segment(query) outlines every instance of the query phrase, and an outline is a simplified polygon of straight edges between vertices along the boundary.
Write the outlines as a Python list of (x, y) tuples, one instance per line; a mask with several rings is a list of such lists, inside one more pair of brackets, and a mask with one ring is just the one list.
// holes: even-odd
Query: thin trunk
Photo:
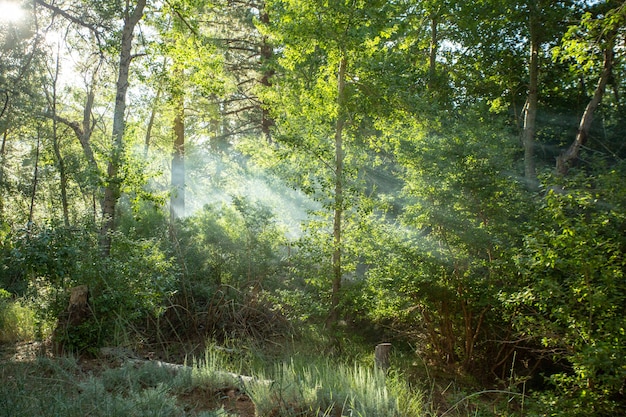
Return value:
[[(57, 114), (55, 108), (53, 112), (46, 116), (52, 118), (54, 124), (59, 122), (71, 128), (80, 144), (88, 164), (88, 169), (87, 174), (89, 186), (83, 192), (84, 194), (91, 193), (91, 199), (96, 200), (96, 196), (100, 190), (99, 180), (100, 176), (100, 170), (91, 145), (91, 138), (95, 124), (92, 114), (95, 98), (96, 76), (102, 62), (100, 62), (94, 72), (92, 76), (91, 84), (86, 86), (86, 96), (83, 111), (83, 118), (81, 122), (71, 121)], [(94, 220), (96, 217), (96, 204), (93, 204), (93, 212)]]
[(436, 60), (438, 48), (438, 23), (437, 16), (433, 15), (430, 22), (431, 24), (431, 37), (429, 55), (429, 70), (428, 89), (431, 95), (435, 92), (436, 88)]
[[(67, 195), (67, 177), (64, 160), (61, 154), (57, 128), (58, 123), (56, 117), (53, 117), (52, 122), (52, 133), (53, 149), (56, 161), (57, 161), (60, 178), (60, 185), (62, 209), (63, 217), (65, 226), (69, 228), (70, 224), (69, 217), (69, 213)], [(56, 116), (57, 104), (57, 83), (59, 74), (60, 66), (58, 51), (54, 75), (52, 78), (52, 101), (51, 99), (52, 114)]]
[(4, 219), (4, 195), (3, 191), (4, 187), (4, 175), (6, 152), (6, 145), (8, 133), (8, 129), (4, 129), (2, 136), (2, 142), (0, 146), (0, 219)]
[(173, 123), (174, 141), (171, 168), (171, 186), (170, 209), (170, 217), (172, 221), (184, 216), (185, 212), (185, 159), (184, 161), (185, 151), (184, 112), (184, 98), (181, 92), (177, 92), (175, 99), (175, 112), (176, 112)]
[(151, 133), (153, 128), (157, 110), (158, 104), (160, 100), (161, 92), (161, 87), (159, 87), (157, 91), (153, 106), (152, 107), (150, 115), (146, 129), (146, 133), (144, 141), (144, 157), (147, 158), (149, 150), (151, 139)]
[(55, 113), (46, 115), (56, 121), (66, 125), (72, 129), (80, 143), (91, 171), (98, 172), (98, 167), (90, 141), (93, 130), (93, 122), (91, 114), (95, 98), (95, 94), (91, 85), (88, 89), (85, 104), (83, 111), (83, 119), (81, 123), (69, 120)]
[(129, 84), (129, 73), (132, 57), (131, 52), (134, 29), (141, 18), (146, 4), (146, 0), (138, 0), (135, 8), (130, 14), (128, 2), (126, 8), (122, 34), (116, 94), (113, 121), (112, 137), (113, 145), (107, 171), (107, 179), (104, 192), (102, 224), (100, 235), (100, 246), (104, 256), (109, 256), (111, 247), (111, 234), (115, 226), (115, 214), (116, 206), (120, 196), (121, 184), (121, 179), (118, 174), (124, 149), (124, 144), (126, 97)]
[(331, 302), (331, 309), (328, 323), (332, 326), (336, 325), (339, 319), (339, 312), (340, 294), (342, 283), (342, 228), (343, 202), (343, 167), (344, 161), (343, 138), (343, 131), (346, 123), (345, 106), (345, 82), (347, 61), (343, 56), (339, 65), (337, 94), (338, 114), (336, 123), (334, 140), (335, 144), (335, 182), (333, 236), (333, 245), (332, 266), (333, 272)]
[(587, 105), (585, 110), (581, 118), (578, 130), (574, 141), (567, 150), (566, 150), (557, 158), (556, 169), (557, 173), (561, 175), (566, 175), (571, 165), (578, 157), (581, 148), (587, 141), (593, 118), (594, 113), (601, 101), (605, 91), (607, 83), (611, 75), (614, 55), (613, 42), (610, 43), (603, 52), (604, 57), (603, 70), (601, 74), (593, 96)]
[(522, 142), (524, 147), (524, 156), (525, 178), (529, 188), (534, 189), (537, 187), (537, 177), (534, 156), (536, 124), (536, 118), (538, 103), (538, 85), (539, 63), (539, 56), (540, 42), (538, 34), (538, 28), (534, 11), (531, 11), (530, 24), (530, 46), (529, 75), (528, 96), (523, 111), (524, 113), (522, 138)]
[(28, 223), (29, 230), (33, 222), (35, 201), (38, 182), (38, 166), (40, 151), (41, 136), (40, 127), (37, 127), (37, 140), (35, 158), (34, 164), (33, 182), (30, 202)]
[(96, 160), (92, 149), (90, 140), (93, 131), (93, 127), (91, 113), (95, 98), (95, 94), (93, 90), (94, 85), (88, 87), (87, 95), (83, 115), (82, 130), (77, 136), (90, 166), (96, 173), (98, 169)]
[[(2, 138), (2, 143), (0, 147), (0, 219), (4, 219), (4, 200), (3, 196), (4, 182), (4, 173), (6, 157), (6, 145), (9, 127), (9, 117), (8, 113), (6, 119), (4, 123), (0, 124), (1, 128)], [(8, 92), (4, 91), (4, 102), (2, 108), (0, 112), (0, 121), (9, 108), (10, 97)]]
[[(273, 49), (266, 36), (262, 37), (260, 53), (262, 72), (260, 83), (264, 88), (269, 88), (272, 84), (272, 79), (275, 73), (275, 71), (268, 66), (272, 58), (273, 53)], [(262, 103), (261, 106), (262, 115), (261, 126), (262, 132), (269, 144), (271, 142), (271, 127), (274, 126), (274, 121), (270, 115), (269, 109)], [(267, 25), (270, 23), (269, 14), (265, 11), (263, 11), (260, 16), (260, 20), (262, 24)]]

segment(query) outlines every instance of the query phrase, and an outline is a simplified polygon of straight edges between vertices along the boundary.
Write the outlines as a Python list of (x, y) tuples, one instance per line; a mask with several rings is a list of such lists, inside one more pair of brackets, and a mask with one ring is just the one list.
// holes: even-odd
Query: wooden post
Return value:
[(391, 343), (381, 343), (376, 346), (375, 351), (375, 366), (385, 372), (389, 369), (390, 365), (390, 359), (391, 347), (392, 347)]

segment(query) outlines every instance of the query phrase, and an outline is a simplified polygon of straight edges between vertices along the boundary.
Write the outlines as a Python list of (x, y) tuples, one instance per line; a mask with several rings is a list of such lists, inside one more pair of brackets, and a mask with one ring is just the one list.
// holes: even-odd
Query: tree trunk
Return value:
[(55, 112), (46, 115), (52, 118), (54, 121), (62, 123), (71, 128), (74, 132), (82, 148), (90, 169), (95, 174), (99, 172), (99, 170), (90, 141), (94, 127), (92, 115), (91, 115), (95, 99), (95, 94), (94, 90), (95, 86), (95, 73), (92, 81), (92, 85), (87, 85), (87, 93), (83, 110), (83, 119), (81, 123), (75, 121), (71, 121), (59, 115)]
[[(262, 75), (260, 83), (264, 88), (268, 88), (272, 86), (272, 81), (275, 71), (268, 66), (271, 60), (273, 53), (273, 49), (271, 44), (269, 44), (267, 36), (263, 36), (261, 43), (260, 56), (261, 59)], [(262, 102), (261, 107), (262, 115), (261, 126), (262, 132), (269, 144), (271, 142), (271, 128), (274, 124), (274, 120), (270, 116), (269, 110)], [(260, 17), (260, 22), (265, 25), (269, 25), (270, 22), (269, 15), (266, 11), (262, 11)]]
[(175, 104), (175, 115), (173, 123), (174, 140), (171, 169), (171, 186), (170, 209), (170, 217), (172, 221), (185, 215), (185, 162), (184, 157), (185, 153), (184, 110), (184, 97), (181, 92), (177, 92), (174, 98)]
[(41, 137), (40, 127), (38, 125), (37, 130), (37, 138), (35, 158), (34, 165), (33, 182), (30, 202), (28, 222), (28, 229), (32, 225), (34, 216), (34, 210), (36, 194), (38, 182), (38, 166), (40, 153)]
[(112, 139), (113, 143), (107, 173), (107, 179), (104, 192), (102, 223), (100, 234), (100, 246), (104, 256), (109, 256), (111, 247), (111, 234), (115, 226), (115, 214), (116, 206), (120, 196), (121, 180), (118, 174), (124, 147), (126, 97), (129, 84), (129, 73), (132, 57), (131, 52), (134, 29), (141, 18), (146, 4), (146, 0), (138, 0), (135, 8), (131, 14), (128, 3), (125, 13), (122, 34), (115, 102), (113, 120)]
[(67, 309), (60, 314), (58, 318), (57, 323), (52, 335), (52, 342), (54, 354), (63, 354), (70, 353), (75, 346), (72, 346), (73, 334), (77, 327), (84, 323), (91, 317), (92, 313), (89, 304), (89, 287), (86, 285), (82, 285), (68, 289), (70, 292), (70, 298)]
[[(53, 149), (59, 172), (62, 209), (64, 224), (68, 229), (70, 225), (67, 193), (67, 177), (64, 160), (61, 154), (57, 128), (58, 122), (54, 116), (52, 122), (52, 133)], [(52, 77), (52, 99), (51, 101), (52, 113), (56, 117), (57, 106), (57, 84), (60, 67), (60, 58), (57, 50), (57, 58), (54, 73)]]
[(331, 301), (331, 309), (329, 317), (329, 324), (334, 327), (339, 319), (339, 312), (340, 294), (342, 282), (342, 226), (343, 204), (343, 165), (344, 161), (343, 144), (343, 130), (346, 122), (345, 107), (345, 78), (347, 62), (345, 57), (342, 57), (339, 65), (337, 95), (338, 113), (335, 130), (335, 184), (334, 207), (332, 267), (333, 271)]
[(161, 93), (161, 86), (157, 90), (156, 96), (151, 110), (149, 119), (146, 128), (146, 132), (144, 140), (144, 157), (147, 158), (149, 151), (151, 139), (151, 135), (157, 111), (157, 109), (160, 99)]
[(556, 168), (557, 173), (561, 175), (566, 175), (573, 161), (577, 159), (581, 148), (587, 141), (589, 132), (593, 118), (594, 113), (601, 101), (605, 91), (607, 83), (611, 75), (614, 55), (613, 42), (610, 42), (603, 52), (604, 57), (603, 70), (601, 74), (593, 96), (588, 104), (581, 118), (578, 130), (574, 141), (567, 150), (557, 157)]
[(3, 193), (4, 183), (4, 176), (6, 153), (6, 146), (8, 131), (9, 130), (5, 129), (2, 134), (2, 142), (0, 146), (0, 219), (4, 219), (4, 197)]
[(528, 96), (523, 110), (524, 114), (523, 123), (522, 141), (524, 148), (524, 156), (525, 178), (529, 188), (536, 189), (537, 185), (537, 177), (534, 156), (535, 137), (536, 127), (536, 118), (538, 103), (538, 85), (539, 63), (539, 56), (540, 42), (538, 32), (538, 28), (536, 20), (535, 11), (531, 9), (530, 14), (530, 23), (529, 27), (530, 33), (530, 46), (529, 75)]
[(428, 89), (431, 95), (435, 92), (436, 86), (436, 61), (438, 46), (438, 23), (437, 16), (433, 15), (430, 22), (431, 24), (431, 37), (429, 55), (429, 70)]

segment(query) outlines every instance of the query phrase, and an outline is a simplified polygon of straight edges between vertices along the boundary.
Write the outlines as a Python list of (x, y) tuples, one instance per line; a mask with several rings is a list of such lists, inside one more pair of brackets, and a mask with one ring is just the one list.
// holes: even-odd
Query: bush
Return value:
[(569, 365), (567, 369), (550, 376), (549, 381), (556, 389), (553, 395), (545, 394), (546, 406), (564, 416), (612, 416), (626, 406), (626, 334), (624, 324), (624, 313), (626, 306), (626, 258), (625, 254), (626, 242), (626, 215), (622, 204), (626, 190), (615, 188), (611, 194), (600, 194), (597, 190), (608, 189), (592, 182), (616, 184), (615, 172), (607, 177), (571, 179), (565, 187), (568, 192), (560, 193), (550, 192), (540, 213), (541, 226), (527, 236), (525, 249), (518, 260), (524, 284), (518, 292), (508, 295), (507, 303), (512, 310), (512, 319), (521, 337), (532, 336), (555, 361), (560, 360)]

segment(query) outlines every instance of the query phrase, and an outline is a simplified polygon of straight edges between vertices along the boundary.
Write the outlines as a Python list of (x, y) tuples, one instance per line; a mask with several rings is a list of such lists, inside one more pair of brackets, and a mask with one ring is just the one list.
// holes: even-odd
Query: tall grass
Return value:
[(71, 358), (40, 358), (32, 362), (6, 362), (0, 368), (0, 417), (140, 417), (178, 417), (182, 416), (221, 417), (235, 417), (222, 409), (210, 410), (196, 410), (178, 400), (180, 394), (201, 384), (209, 394), (221, 385), (206, 385), (210, 382), (221, 383), (217, 378), (211, 379), (206, 375), (217, 374), (216, 370), (201, 366), (190, 368), (183, 368), (174, 372), (155, 363), (148, 363), (140, 365), (129, 363), (117, 368), (106, 369), (100, 373), (88, 375), (83, 373), (76, 361)]
[(24, 300), (9, 298), (9, 293), (0, 289), (0, 343), (10, 343), (34, 340), (37, 334), (37, 323), (35, 315), (35, 310), (28, 305)]
[(408, 387), (377, 369), (356, 364), (350, 366), (326, 361), (315, 364), (298, 364), (293, 361), (278, 363), (270, 377), (270, 383), (263, 379), (251, 382), (246, 388), (255, 402), (258, 416), (323, 416), (396, 417), (410, 416), (415, 417), (422, 415), (420, 396), (408, 391)]
[(424, 415), (421, 395), (410, 390), (402, 376), (384, 373), (371, 366), (360, 364), (347, 365), (326, 360), (311, 362), (310, 357), (296, 356), (293, 360), (279, 362), (265, 372), (256, 373), (253, 378), (240, 377), (237, 372), (250, 364), (239, 363), (241, 358), (249, 358), (250, 354), (244, 352), (240, 358), (230, 350), (226, 351), (210, 348), (203, 358), (195, 360), (188, 366), (165, 365), (155, 361), (146, 363), (129, 361), (118, 367), (85, 372), (73, 358), (40, 358), (32, 362), (8, 362), (0, 367), (0, 380), (7, 382), (0, 385), (0, 417), (51, 416), (76, 417), (81, 416), (148, 417), (201, 416), (233, 417), (216, 402), (208, 412), (206, 403), (202, 409), (184, 401), (186, 396), (196, 398), (198, 394), (208, 397), (213, 396), (227, 388), (246, 392), (254, 401), (258, 417), (324, 416), (379, 417), (419, 417)]

